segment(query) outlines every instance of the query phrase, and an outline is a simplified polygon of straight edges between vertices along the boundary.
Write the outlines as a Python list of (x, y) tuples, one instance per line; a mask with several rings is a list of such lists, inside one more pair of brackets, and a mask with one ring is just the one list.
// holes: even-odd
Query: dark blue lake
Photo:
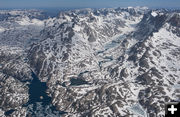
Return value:
[(40, 82), (40, 81), (36, 74), (32, 72), (32, 75), (33, 79), (29, 85), (29, 99), (28, 103), (23, 106), (27, 107), (28, 113), (29, 116), (34, 117), (47, 117), (45, 116), (61, 117), (59, 116), (65, 113), (65, 112), (60, 111), (56, 110), (55, 105), (54, 107), (51, 103), (51, 97), (48, 96), (46, 92), (47, 88), (48, 88), (45, 82)]

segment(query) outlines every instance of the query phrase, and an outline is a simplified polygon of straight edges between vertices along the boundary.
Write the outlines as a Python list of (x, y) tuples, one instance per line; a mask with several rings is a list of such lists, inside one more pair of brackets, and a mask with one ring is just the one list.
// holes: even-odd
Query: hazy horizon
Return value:
[(103, 8), (122, 7), (126, 7), (130, 6), (134, 7), (139, 6), (145, 6), (151, 8), (180, 8), (180, 1), (178, 0), (165, 0), (167, 1), (161, 0), (90, 0), (75, 0), (77, 1), (69, 0), (30, 0), (32, 1), (24, 0), (0, 0), (0, 9), (12, 9), (16, 8), (23, 9), (30, 9), (34, 8), (43, 9), (58, 9), (71, 8), (69, 9), (76, 8)]

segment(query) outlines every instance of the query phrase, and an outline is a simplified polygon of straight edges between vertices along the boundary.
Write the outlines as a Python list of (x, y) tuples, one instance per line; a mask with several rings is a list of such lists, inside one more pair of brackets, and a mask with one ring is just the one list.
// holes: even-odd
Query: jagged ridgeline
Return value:
[(129, 7), (127, 8), (84, 9), (80, 10), (61, 11), (56, 17), (49, 17), (45, 12), (37, 10), (0, 10), (0, 116), (3, 117), (50, 117), (70, 117), (68, 116), (77, 117), (100, 117), (113, 117), (128, 116), (135, 117), (140, 116), (149, 117), (164, 116), (165, 107), (163, 103), (174, 100), (180, 100), (180, 46), (180, 13), (178, 10), (174, 11), (165, 9), (153, 10), (142, 7), (133, 8)]

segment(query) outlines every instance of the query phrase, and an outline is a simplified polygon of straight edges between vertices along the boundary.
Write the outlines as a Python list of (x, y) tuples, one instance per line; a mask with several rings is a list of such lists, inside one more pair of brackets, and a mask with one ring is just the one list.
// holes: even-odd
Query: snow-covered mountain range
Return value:
[[(61, 111), (63, 117), (125, 117), (165, 117), (165, 102), (180, 100), (180, 10), (173, 11), (164, 9), (152, 10), (145, 7), (138, 7), (134, 8), (130, 7), (127, 8), (85, 9), (60, 12), (57, 17), (47, 17), (42, 11), (36, 10), (0, 10), (0, 116), (4, 117), (9, 116), (15, 117), (36, 116), (40, 117), (47, 116), (60, 116), (58, 111)], [(45, 92), (51, 99), (51, 106), (56, 107), (56, 113), (44, 111), (40, 112), (34, 109), (34, 116), (29, 108), (33, 105), (28, 103), (32, 94), (29, 93), (30, 87), (34, 78), (32, 74), (36, 75), (41, 83), (45, 83), (46, 87)], [(40, 105), (38, 109), (43, 106), (37, 101), (36, 103)], [(40, 99), (44, 99), (41, 95)]]

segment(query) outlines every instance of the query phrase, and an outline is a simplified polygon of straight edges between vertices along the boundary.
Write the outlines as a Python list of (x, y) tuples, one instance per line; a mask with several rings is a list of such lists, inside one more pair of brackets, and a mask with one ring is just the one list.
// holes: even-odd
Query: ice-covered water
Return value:
[(177, 84), (173, 85), (173, 88), (178, 89), (180, 89), (180, 84)]
[(134, 113), (135, 114), (143, 117), (147, 117), (146, 111), (142, 108), (140, 104), (136, 104), (132, 106), (128, 108), (128, 109)]
[(110, 43), (105, 44), (104, 48), (106, 49), (104, 50), (107, 50), (111, 48), (113, 48), (119, 45), (120, 41), (122, 41), (122, 39), (123, 39), (127, 36), (123, 35), (121, 35), (111, 41)]

